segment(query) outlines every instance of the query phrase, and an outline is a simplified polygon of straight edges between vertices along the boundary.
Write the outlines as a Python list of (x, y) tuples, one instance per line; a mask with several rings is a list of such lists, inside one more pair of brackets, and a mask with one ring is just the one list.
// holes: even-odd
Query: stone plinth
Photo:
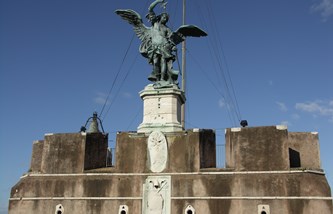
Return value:
[(173, 132), (182, 131), (183, 127), (181, 125), (181, 105), (184, 104), (185, 100), (184, 92), (179, 89), (176, 85), (170, 88), (166, 88), (154, 89), (153, 84), (149, 84), (144, 90), (140, 92), (140, 96), (143, 100), (143, 122), (139, 126), (137, 131), (140, 133), (149, 133), (153, 131), (158, 130), (164, 132)]

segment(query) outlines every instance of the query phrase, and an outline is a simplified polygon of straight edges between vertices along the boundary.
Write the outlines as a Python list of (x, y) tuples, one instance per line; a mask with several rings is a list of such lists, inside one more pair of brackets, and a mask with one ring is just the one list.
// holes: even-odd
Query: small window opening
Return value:
[(184, 214), (195, 214), (195, 209), (190, 205), (188, 205), (185, 210)]
[(58, 204), (57, 206), (56, 204), (56, 208), (54, 213), (57, 214), (63, 214), (64, 212), (64, 206), (63, 208), (62, 204)]
[(126, 205), (120, 205), (119, 207), (118, 214), (127, 214), (128, 212), (128, 206)]
[(301, 163), (300, 154), (299, 152), (293, 149), (289, 148), (289, 154), (290, 168), (297, 168), (301, 167)]
[(264, 211), (262, 211), (261, 214), (268, 214)]

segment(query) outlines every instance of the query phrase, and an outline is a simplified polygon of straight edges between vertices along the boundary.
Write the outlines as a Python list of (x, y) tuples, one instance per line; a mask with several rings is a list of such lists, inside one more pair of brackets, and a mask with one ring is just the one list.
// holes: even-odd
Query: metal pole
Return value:
[[(184, 95), (186, 95), (185, 91), (186, 87), (186, 54), (185, 56), (186, 50), (186, 43), (185, 39), (182, 43), (182, 90), (184, 93)], [(185, 102), (181, 107), (181, 124), (184, 130), (185, 130)], [(186, 6), (186, 0), (183, 0), (183, 13), (182, 24), (185, 25)]]

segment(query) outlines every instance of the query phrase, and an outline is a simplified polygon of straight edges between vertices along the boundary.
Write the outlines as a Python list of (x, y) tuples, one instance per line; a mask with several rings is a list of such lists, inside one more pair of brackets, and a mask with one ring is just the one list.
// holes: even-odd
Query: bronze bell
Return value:
[(100, 133), (98, 125), (97, 117), (98, 119), (97, 114), (97, 112), (94, 112), (93, 115), (91, 123), (87, 132), (90, 133)]

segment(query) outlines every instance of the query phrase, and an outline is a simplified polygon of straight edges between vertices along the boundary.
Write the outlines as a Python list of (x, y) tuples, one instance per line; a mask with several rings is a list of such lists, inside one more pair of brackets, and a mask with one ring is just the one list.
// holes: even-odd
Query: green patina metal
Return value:
[(148, 59), (149, 64), (151, 64), (153, 68), (151, 73), (147, 78), (154, 83), (154, 87), (157, 88), (170, 87), (175, 84), (178, 85), (178, 76), (180, 72), (177, 70), (173, 69), (173, 63), (176, 59), (177, 49), (177, 45), (185, 40), (187, 36), (197, 37), (206, 36), (208, 34), (195, 25), (181, 25), (174, 33), (167, 25), (169, 18), (169, 13), (164, 12), (159, 15), (155, 15), (154, 8), (161, 3), (165, 10), (166, 4), (165, 0), (155, 0), (149, 7), (146, 17), (151, 24), (150, 28), (144, 25), (140, 15), (133, 10), (129, 9), (124, 10), (120, 9), (115, 11), (117, 15), (121, 16), (125, 20), (134, 27), (134, 31), (142, 43), (141, 44), (139, 50), (142, 55), (143, 56)]

